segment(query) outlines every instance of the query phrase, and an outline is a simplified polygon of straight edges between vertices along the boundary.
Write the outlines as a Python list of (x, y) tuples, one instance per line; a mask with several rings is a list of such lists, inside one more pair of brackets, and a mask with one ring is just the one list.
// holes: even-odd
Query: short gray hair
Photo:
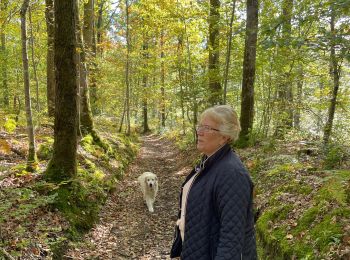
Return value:
[(218, 123), (219, 127), (218, 127), (221, 134), (228, 137), (233, 141), (235, 141), (238, 139), (241, 129), (237, 114), (231, 106), (227, 105), (217, 105), (207, 109), (201, 114), (200, 118), (208, 117), (217, 123)]

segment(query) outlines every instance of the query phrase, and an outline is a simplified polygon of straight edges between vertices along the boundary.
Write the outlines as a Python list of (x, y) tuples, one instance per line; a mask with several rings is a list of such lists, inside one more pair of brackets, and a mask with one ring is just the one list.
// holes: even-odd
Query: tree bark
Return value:
[(160, 54), (161, 62), (161, 103), (160, 107), (161, 119), (161, 124), (164, 129), (165, 125), (166, 114), (165, 109), (165, 71), (165, 64), (164, 60), (165, 56), (164, 51), (164, 32), (162, 29), (161, 36), (160, 44), (161, 48), (161, 56)]
[[(96, 27), (97, 41), (97, 45), (100, 46), (101, 42), (102, 44), (103, 30), (103, 25), (102, 27), (103, 21), (103, 9), (105, 2), (106, 1), (100, 1), (98, 5), (98, 15)], [(102, 55), (103, 49), (102, 47), (98, 47), (97, 50), (98, 53)]]
[(95, 77), (95, 73), (97, 68), (95, 61), (96, 55), (96, 49), (95, 26), (94, 4), (94, 0), (89, 0), (84, 2), (84, 19), (83, 34), (83, 38), (85, 54), (86, 65), (89, 81), (90, 102), (91, 108), (93, 114), (97, 114), (97, 86)]
[(46, 70), (47, 74), (47, 100), (48, 116), (53, 118), (55, 111), (55, 74), (54, 51), (54, 0), (45, 0), (46, 6), (45, 12), (47, 31), (47, 66)]
[[(9, 99), (10, 101), (8, 84), (7, 69), (7, 58), (6, 41), (6, 37), (5, 30), (6, 24), (7, 23), (3, 22), (2, 23), (0, 30), (1, 45), (0, 50), (1, 70), (2, 79), (3, 99), (3, 103), (5, 108), (9, 108)], [(2, 0), (0, 4), (0, 8), (1, 12), (6, 12), (8, 3), (8, 0)]]
[(126, 134), (130, 136), (130, 81), (129, 77), (130, 55), (130, 50), (131, 46), (130, 45), (129, 24), (129, 4), (128, 0), (126, 0), (125, 6), (126, 10), (126, 31), (127, 49), (126, 66), (125, 70), (126, 96), (125, 106), (127, 130)]
[(219, 46), (219, 28), (220, 16), (219, 12), (220, 4), (220, 0), (210, 0), (209, 25), (209, 40), (208, 44), (209, 52), (209, 64), (208, 68), (209, 88), (210, 95), (208, 100), (211, 105), (216, 105), (214, 104), (222, 103), (222, 91), (220, 81), (219, 56), (220, 51)]
[(147, 36), (144, 36), (143, 43), (143, 55), (144, 63), (143, 76), (142, 81), (144, 90), (143, 97), (143, 132), (145, 133), (149, 131), (148, 118), (148, 75), (147, 71), (148, 47), (148, 43), (146, 37)]
[(241, 93), (241, 110), (240, 121), (241, 127), (240, 138), (243, 144), (248, 140), (248, 134), (252, 131), (253, 127), (254, 111), (254, 90), (255, 72), (256, 50), (257, 41), (258, 21), (258, 0), (247, 0), (247, 22), (246, 27), (245, 46), (243, 66), (242, 95)]
[(333, 80), (333, 87), (331, 99), (329, 106), (328, 113), (328, 118), (325, 126), (324, 129), (323, 141), (325, 146), (327, 146), (328, 145), (331, 134), (334, 118), (336, 106), (338, 90), (339, 90), (340, 70), (338, 66), (338, 61), (336, 56), (335, 45), (335, 37), (336, 33), (335, 28), (335, 14), (334, 9), (335, 8), (331, 7), (331, 15), (330, 26), (332, 38), (331, 39), (330, 61), (331, 63), (330, 75)]
[[(91, 134), (93, 136), (95, 135), (94, 130), (93, 118), (92, 113), (90, 101), (89, 79), (89, 75), (87, 61), (87, 55), (90, 51), (91, 46), (91, 42), (85, 44), (85, 39), (89, 42), (92, 38), (90, 23), (90, 19), (85, 17), (85, 15), (89, 16), (91, 11), (84, 11), (84, 31), (83, 29), (84, 40), (82, 37), (82, 32), (81, 27), (79, 22), (77, 22), (76, 35), (77, 39), (77, 43), (79, 47), (78, 57), (79, 75), (79, 103), (79, 115), (78, 117), (80, 130), (83, 135)], [(79, 8), (77, 4), (77, 16), (76, 20), (79, 21)], [(84, 4), (84, 9), (89, 4), (90, 3)], [(87, 21), (85, 24), (85, 19)]]
[(293, 128), (293, 95), (292, 86), (289, 79), (290, 77), (291, 64), (290, 60), (291, 52), (290, 41), (291, 35), (293, 7), (293, 0), (283, 0), (282, 5), (283, 22), (282, 27), (282, 42), (284, 43), (279, 50), (281, 58), (283, 61), (284, 66), (281, 67), (282, 81), (277, 92), (278, 93), (279, 105), (278, 107), (279, 111), (279, 116), (277, 124), (276, 131), (277, 136), (282, 137), (284, 136), (285, 129)]
[(225, 68), (224, 79), (223, 104), (226, 104), (227, 89), (228, 75), (230, 65), (230, 61), (232, 44), (232, 34), (235, 9), (236, 0), (233, 0), (232, 5), (232, 12), (230, 22), (230, 28), (228, 36), (228, 41), (226, 57)]
[(31, 37), (30, 43), (31, 51), (31, 55), (33, 70), (34, 79), (36, 86), (36, 109), (38, 113), (40, 112), (39, 93), (39, 82), (37, 74), (37, 68), (35, 59), (34, 40), (33, 29), (31, 12), (31, 8), (29, 6), (28, 10), (29, 18), (30, 38)]
[(23, 74), (24, 83), (25, 101), (26, 112), (27, 126), (27, 130), (29, 146), (28, 152), (27, 165), (27, 171), (35, 171), (36, 154), (35, 149), (35, 142), (34, 129), (32, 117), (31, 101), (30, 90), (29, 67), (27, 45), (27, 34), (26, 15), (28, 8), (29, 4), (29, 0), (24, 0), (20, 11), (21, 17), (21, 28), (22, 50)]
[(52, 159), (50, 161), (46, 173), (48, 179), (58, 182), (68, 179), (76, 175), (77, 169), (76, 157), (77, 143), (77, 113), (77, 94), (78, 90), (77, 73), (77, 55), (76, 51), (77, 47), (76, 38), (76, 11), (76, 0), (55, 0), (54, 4), (55, 16), (55, 39), (54, 43), (55, 57), (54, 55), (56, 70), (56, 99), (54, 135), (54, 146)]

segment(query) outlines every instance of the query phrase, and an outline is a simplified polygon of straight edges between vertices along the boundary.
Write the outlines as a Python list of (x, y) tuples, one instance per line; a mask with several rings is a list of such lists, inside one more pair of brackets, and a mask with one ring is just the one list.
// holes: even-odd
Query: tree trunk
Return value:
[[(98, 5), (98, 15), (96, 27), (97, 41), (97, 45), (100, 46), (100, 45), (102, 42), (102, 38), (103, 28), (102, 23), (103, 25), (103, 9), (105, 2), (106, 1), (100, 1)], [(101, 54), (102, 54), (103, 48), (99, 47), (98, 47), (97, 52)]]
[(29, 0), (24, 0), (20, 11), (21, 17), (21, 28), (22, 50), (23, 72), (24, 85), (25, 99), (26, 114), (28, 139), (29, 145), (27, 163), (27, 171), (35, 171), (36, 156), (35, 147), (35, 142), (34, 129), (32, 117), (31, 103), (30, 90), (29, 67), (28, 59), (27, 44), (27, 37), (26, 14), (29, 4)]
[[(7, 70), (7, 56), (6, 43), (5, 24), (6, 24), (3, 20), (0, 30), (1, 45), (0, 50), (1, 70), (2, 81), (3, 97), (3, 103), (5, 108), (9, 108), (9, 98), (10, 100), (9, 93), (8, 83)], [(7, 9), (8, 0), (4, 0), (0, 2), (0, 11), (5, 13)]]
[[(82, 31), (79, 22), (77, 22), (76, 35), (77, 39), (77, 43), (79, 47), (78, 57), (79, 75), (79, 94), (80, 99), (78, 103), (79, 105), (79, 117), (78, 117), (80, 129), (83, 135), (91, 134), (93, 136), (95, 135), (94, 130), (93, 118), (91, 108), (90, 102), (89, 85), (89, 76), (87, 62), (86, 58), (89, 51), (89, 44), (83, 44), (86, 42), (82, 38)], [(83, 33), (88, 41), (92, 37), (90, 33), (91, 29), (85, 29), (84, 25), (84, 33)], [(77, 21), (79, 21), (79, 11), (78, 4), (77, 7)], [(85, 20), (85, 15), (90, 15), (89, 12), (84, 12), (84, 20)]]
[(300, 64), (298, 68), (298, 74), (297, 89), (296, 104), (297, 106), (295, 110), (294, 117), (294, 125), (295, 129), (300, 130), (300, 119), (301, 115), (302, 97), (303, 84), (304, 78), (304, 74), (302, 64)]
[(89, 0), (84, 2), (84, 19), (83, 34), (83, 38), (85, 54), (86, 66), (88, 74), (88, 78), (90, 79), (89, 86), (91, 109), (93, 114), (97, 114), (97, 88), (95, 76), (96, 69), (96, 65), (95, 61), (96, 53), (95, 29), (94, 6), (94, 0)]
[(30, 43), (31, 51), (31, 56), (33, 68), (34, 79), (36, 86), (36, 109), (38, 113), (40, 112), (39, 93), (39, 83), (37, 73), (37, 69), (35, 60), (34, 41), (33, 29), (31, 12), (31, 8), (29, 6), (28, 10), (29, 18), (30, 38), (31, 37)]
[(177, 61), (178, 73), (180, 89), (180, 101), (181, 111), (182, 129), (182, 133), (184, 136), (186, 132), (185, 121), (185, 112), (184, 101), (185, 97), (184, 90), (184, 74), (182, 66), (183, 60), (183, 36), (181, 35), (179, 36), (178, 36), (177, 55)]
[(77, 55), (76, 51), (77, 47), (76, 38), (76, 5), (76, 0), (55, 0), (54, 6), (55, 14), (55, 39), (54, 43), (55, 57), (54, 55), (56, 70), (56, 102), (55, 115), (54, 138), (54, 147), (52, 159), (50, 161), (46, 172), (48, 179), (58, 182), (68, 179), (76, 175), (77, 169), (76, 155), (77, 145), (77, 113), (77, 94), (78, 90), (77, 75)]
[(55, 74), (54, 51), (54, 4), (53, 0), (45, 0), (46, 5), (45, 14), (46, 18), (47, 34), (47, 66), (46, 70), (47, 74), (47, 100), (48, 116), (53, 117), (55, 113)]
[(279, 48), (281, 58), (283, 61), (284, 66), (281, 67), (282, 82), (279, 86), (278, 93), (279, 104), (278, 109), (279, 117), (276, 129), (276, 135), (280, 137), (284, 136), (285, 129), (292, 128), (293, 126), (293, 95), (292, 86), (290, 82), (290, 78), (291, 64), (290, 60), (291, 52), (290, 42), (292, 23), (291, 25), (293, 10), (293, 0), (283, 0), (282, 5), (283, 20), (282, 29), (282, 41), (284, 44)]
[(144, 90), (143, 97), (143, 132), (145, 133), (149, 131), (150, 130), (148, 124), (148, 79), (147, 67), (148, 51), (148, 43), (146, 37), (147, 36), (144, 36), (143, 45), (143, 56), (144, 62), (143, 77), (142, 81)]
[(332, 93), (331, 100), (328, 111), (328, 118), (326, 124), (324, 128), (324, 132), (323, 141), (325, 146), (329, 145), (328, 144), (332, 129), (336, 106), (338, 90), (339, 90), (340, 70), (338, 66), (338, 63), (336, 55), (335, 46), (335, 33), (336, 35), (335, 28), (335, 13), (333, 8), (332, 6), (331, 12), (331, 16), (330, 25), (332, 38), (331, 40), (330, 65), (331, 66), (330, 73), (333, 80), (333, 88)]
[(161, 36), (160, 44), (161, 48), (161, 87), (161, 105), (160, 109), (161, 113), (161, 124), (164, 129), (165, 125), (165, 101), (165, 64), (164, 60), (165, 56), (164, 51), (164, 32), (162, 29)]
[(214, 104), (222, 103), (222, 91), (220, 81), (219, 56), (220, 51), (219, 46), (219, 37), (220, 15), (219, 11), (220, 5), (220, 0), (210, 0), (209, 25), (209, 40), (208, 45), (209, 51), (209, 64), (208, 68), (209, 88), (210, 95), (208, 100), (211, 105), (216, 105)]
[(126, 93), (125, 109), (126, 115), (127, 126), (127, 130), (126, 134), (129, 135), (130, 135), (130, 95), (129, 97), (130, 91), (130, 81), (129, 77), (130, 53), (130, 45), (129, 24), (129, 5), (128, 0), (126, 0), (126, 32), (127, 48), (126, 67), (125, 73)]
[(224, 81), (224, 87), (223, 100), (223, 104), (226, 104), (227, 89), (228, 75), (230, 65), (230, 61), (232, 44), (232, 34), (235, 9), (235, 6), (236, 0), (233, 0), (232, 5), (232, 11), (229, 28), (230, 26), (230, 28), (228, 36), (228, 42), (227, 49), (225, 66)]
[(257, 41), (258, 21), (258, 0), (247, 0), (247, 20), (246, 29), (245, 46), (243, 66), (242, 95), (241, 93), (241, 106), (240, 125), (241, 123), (240, 141), (245, 145), (249, 137), (248, 135), (252, 130), (253, 126), (254, 112), (254, 88), (255, 72), (256, 50)]

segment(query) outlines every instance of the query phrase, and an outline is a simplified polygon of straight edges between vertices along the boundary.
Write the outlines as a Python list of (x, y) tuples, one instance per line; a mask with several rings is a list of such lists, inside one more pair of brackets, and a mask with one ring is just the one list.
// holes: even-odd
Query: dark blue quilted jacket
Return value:
[[(185, 241), (182, 243), (178, 228), (176, 227), (175, 237), (171, 252), (171, 257), (177, 257), (181, 255), (182, 260), (214, 260), (257, 259), (256, 252), (254, 221), (252, 202), (252, 195), (253, 185), (248, 173), (240, 160), (237, 156), (227, 144), (206, 161), (204, 168), (198, 175), (193, 183), (189, 193), (186, 208)], [(187, 178), (182, 186), (188, 181), (195, 172), (194, 169)], [(180, 195), (180, 206), (181, 204), (181, 193)]]

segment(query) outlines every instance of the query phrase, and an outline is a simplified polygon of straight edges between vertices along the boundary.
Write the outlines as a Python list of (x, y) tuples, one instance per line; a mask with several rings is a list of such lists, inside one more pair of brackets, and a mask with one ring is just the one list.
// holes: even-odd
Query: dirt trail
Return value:
[[(118, 185), (116, 192), (110, 197), (100, 215), (100, 222), (85, 236), (84, 241), (68, 252), (66, 256), (71, 259), (139, 259), (143, 260), (150, 259), (169, 259), (169, 252), (173, 237), (173, 227), (176, 220), (178, 197), (179, 188), (184, 177), (190, 169), (190, 159), (179, 152), (171, 142), (156, 135), (143, 136), (143, 144), (138, 156), (132, 164), (124, 178)], [(159, 190), (155, 205), (155, 213), (149, 213), (146, 206), (143, 201), (141, 192), (137, 182), (137, 178), (143, 171), (151, 171), (157, 174), (159, 181)]]

